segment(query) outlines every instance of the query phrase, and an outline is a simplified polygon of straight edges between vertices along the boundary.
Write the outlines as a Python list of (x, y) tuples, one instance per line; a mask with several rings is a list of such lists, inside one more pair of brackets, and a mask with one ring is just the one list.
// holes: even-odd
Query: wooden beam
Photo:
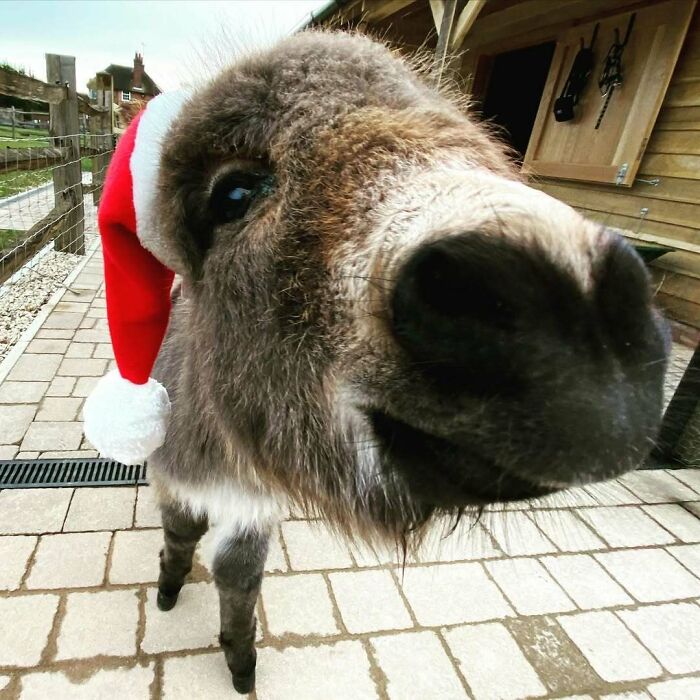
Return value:
[(45, 217), (35, 224), (27, 231), (22, 233), (22, 240), (27, 242), (20, 245), (20, 241), (15, 242), (15, 248), (4, 257), (0, 270), (0, 283), (5, 281), (48, 242), (61, 232), (65, 210), (55, 206)]
[(444, 0), (444, 10), (442, 15), (437, 46), (435, 54), (434, 67), (436, 85), (440, 85), (450, 49), (450, 39), (453, 28), (457, 5), (457, 0)]
[(61, 85), (45, 83), (29, 76), (19, 74), (0, 68), (0, 94), (26, 99), (44, 102), (51, 104), (57, 104), (67, 98), (67, 89)]
[(430, 0), (430, 6), (433, 18), (436, 31), (439, 37), (445, 6), (445, 0)]
[(467, 4), (462, 10), (457, 21), (451, 38), (450, 47), (453, 50), (458, 50), (477, 19), (487, 0), (468, 0)]
[(414, 3), (416, 0), (365, 0), (363, 3), (363, 13), (362, 18), (364, 22), (378, 22), (389, 17)]

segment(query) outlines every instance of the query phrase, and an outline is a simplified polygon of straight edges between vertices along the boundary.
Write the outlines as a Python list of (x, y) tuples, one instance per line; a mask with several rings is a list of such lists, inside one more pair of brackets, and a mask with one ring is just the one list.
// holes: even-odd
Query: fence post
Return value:
[(16, 122), (15, 107), (11, 106), (10, 110), (11, 120), (11, 135), (12, 139), (15, 139), (15, 126)]
[(84, 237), (84, 215), (79, 133), (80, 129), (76, 83), (75, 57), (46, 54), (47, 82), (53, 84), (66, 85), (68, 98), (56, 104), (50, 104), (50, 125), (49, 132), (54, 144), (64, 150), (63, 164), (53, 169), (53, 178), (56, 207), (64, 209), (67, 213), (63, 218), (64, 222), (61, 233), (56, 237), (55, 246), (56, 251), (80, 254), (85, 254)]
[(112, 113), (113, 91), (113, 78), (109, 73), (101, 72), (96, 74), (95, 81), (95, 87), (97, 95), (96, 108), (101, 110), (101, 114), (91, 116), (90, 123), (93, 156), (92, 157), (92, 186), (93, 202), (95, 206), (99, 204), (106, 172), (114, 146), (113, 137), (113, 117)]

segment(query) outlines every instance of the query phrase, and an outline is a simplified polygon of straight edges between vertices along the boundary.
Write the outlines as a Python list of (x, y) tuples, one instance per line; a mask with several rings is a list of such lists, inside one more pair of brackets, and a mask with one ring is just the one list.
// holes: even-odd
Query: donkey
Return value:
[(171, 610), (189, 571), (197, 542), (211, 524), (216, 526), (213, 573), (220, 597), (221, 642), (236, 691), (244, 694), (255, 687), (255, 610), (271, 529), (290, 504), (363, 541), (411, 543), (437, 517), (478, 509), (489, 503), (540, 496), (573, 485), (611, 478), (641, 464), (659, 426), (667, 340), (661, 318), (653, 308), (648, 276), (640, 259), (620, 236), (522, 182), (506, 148), (449, 95), (441, 94), (421, 72), (380, 43), (359, 35), (308, 31), (283, 40), (271, 50), (242, 59), (194, 95), (170, 128), (160, 159), (157, 226), (182, 278), (155, 375), (167, 388), (173, 404), (167, 440), (150, 461), (160, 496), (165, 542), (160, 561), (158, 607)]

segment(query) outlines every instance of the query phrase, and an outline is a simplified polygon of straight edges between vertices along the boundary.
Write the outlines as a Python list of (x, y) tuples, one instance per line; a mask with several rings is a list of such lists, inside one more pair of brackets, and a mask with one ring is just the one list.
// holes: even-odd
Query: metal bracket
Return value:
[(641, 178), (636, 178), (635, 181), (636, 182), (647, 184), (654, 187), (659, 185), (660, 183), (660, 178), (656, 177), (658, 178), (647, 179)]
[(620, 185), (622, 184), (626, 175), (628, 171), (628, 163), (623, 163), (619, 168), (616, 177), (615, 185)]

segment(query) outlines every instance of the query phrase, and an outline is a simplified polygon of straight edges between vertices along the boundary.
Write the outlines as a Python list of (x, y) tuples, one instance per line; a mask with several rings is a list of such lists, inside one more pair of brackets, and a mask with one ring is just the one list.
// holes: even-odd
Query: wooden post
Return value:
[(113, 110), (113, 77), (108, 73), (102, 72), (95, 75), (95, 87), (97, 95), (96, 108), (101, 114), (90, 116), (90, 122), (92, 161), (92, 188), (93, 202), (95, 206), (99, 204), (106, 172), (114, 146), (112, 108)]
[(75, 57), (50, 54), (46, 54), (47, 82), (66, 87), (67, 98), (56, 104), (50, 104), (50, 123), (49, 132), (54, 145), (66, 149), (64, 164), (53, 169), (53, 178), (56, 207), (65, 211), (61, 233), (56, 237), (55, 246), (56, 251), (84, 254), (84, 215), (79, 133), (80, 127), (76, 86)]
[[(435, 80), (438, 87), (442, 80), (443, 73), (447, 62), (449, 62), (450, 40), (453, 28), (455, 15), (457, 7), (457, 0), (444, 0), (444, 5), (442, 5), (442, 14), (440, 18), (440, 25), (438, 29), (438, 40), (435, 53), (434, 64)], [(439, 17), (439, 10), (436, 14), (436, 8), (433, 7), (434, 16)]]
[(11, 118), (11, 136), (14, 140), (16, 135), (15, 130), (16, 118), (15, 111), (15, 107), (11, 106), (10, 110)]

